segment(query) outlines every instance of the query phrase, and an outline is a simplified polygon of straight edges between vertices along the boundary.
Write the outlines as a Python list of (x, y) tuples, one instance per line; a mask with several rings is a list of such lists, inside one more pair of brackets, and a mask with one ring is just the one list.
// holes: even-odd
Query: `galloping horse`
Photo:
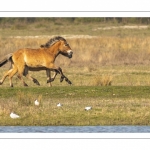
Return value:
[[(53, 71), (49, 69), (42, 67), (44, 68), (38, 67), (40, 68), (35, 68), (25, 67), (25, 69), (23, 75), (28, 77), (28, 78), (35, 83), (35, 84), (40, 85), (40, 84), (37, 79), (36, 79), (29, 75), (28, 72), (29, 71), (37, 71), (46, 70), (47, 80), (47, 84), (50, 79), (51, 81), (50, 83), (49, 81), (49, 86), (52, 86), (51, 82), (54, 81), (57, 74), (56, 70), (52, 78), (51, 77), (51, 71)], [(8, 62), (10, 62), (11, 63), (10, 70), (12, 68), (12, 64), (13, 64), (12, 59), (12, 57), (13, 53), (8, 53), (10, 54), (5, 55), (1, 61), (0, 59), (0, 67), (7, 63)], [(61, 83), (63, 81), (61, 77), (60, 80)], [(29, 86), (25, 83), (24, 81), (24, 85)], [(26, 75), (28, 74), (28, 76)], [(71, 84), (70, 82), (69, 84)]]
[[(23, 83), (24, 86), (27, 86), (22, 77), (24, 72), (26, 76), (29, 77), (28, 70), (31, 69), (39, 70), (39, 68), (51, 71), (51, 70), (56, 72), (56, 75), (58, 72), (61, 76), (61, 80), (65, 79), (70, 85), (71, 83), (71, 81), (65, 76), (64, 75), (61, 68), (54, 65), (56, 64), (54, 64), (56, 57), (60, 54), (61, 54), (69, 58), (72, 58), (73, 53), (70, 46), (64, 38), (59, 36), (56, 36), (48, 41), (47, 43), (41, 46), (41, 48), (35, 49), (23, 48), (25, 49), (20, 49), (13, 53), (12, 57), (11, 58), (13, 63), (12, 64), (12, 69), (11, 69), (5, 73), (3, 77), (0, 81), (0, 84), (2, 84), (7, 76), (9, 77), (10, 82), (10, 86), (13, 87), (12, 81), (12, 77), (18, 72), (18, 76)], [(47, 82), (49, 82), (48, 83), (52, 81), (50, 78)], [(5, 60), (2, 64), (2, 65), (5, 64)], [(1, 67), (1, 63), (0, 65)]]

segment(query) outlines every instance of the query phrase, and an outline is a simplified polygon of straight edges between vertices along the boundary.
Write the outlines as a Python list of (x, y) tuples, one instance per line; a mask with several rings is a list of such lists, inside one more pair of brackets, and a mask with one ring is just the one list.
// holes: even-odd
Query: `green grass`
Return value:
[[(86, 86), (56, 86), (51, 88), (45, 87), (32, 87), (24, 88), (18, 87), (12, 88), (0, 87), (0, 119), (1, 125), (24, 125), (28, 126), (32, 125), (34, 126), (38, 125), (42, 126), (53, 125), (80, 125), (78, 126), (87, 125), (150, 125), (150, 111), (149, 113), (150, 105), (150, 86), (108, 86), (104, 87)], [(19, 119), (12, 119), (8, 116), (12, 110), (22, 117)], [(41, 102), (39, 107), (34, 106), (34, 100), (37, 98)], [(85, 111), (84, 108), (86, 106), (92, 106), (93, 109), (89, 111)], [(60, 102), (63, 104), (63, 107), (57, 108), (56, 104)]]
[(112, 98), (112, 96), (114, 94), (113, 98), (150, 98), (150, 87), (148, 86), (55, 86), (51, 87), (25, 87), (27, 88), (22, 87), (18, 87), (12, 88), (8, 87), (1, 87), (0, 90), (0, 98), (9, 98), (16, 97), (18, 94), (18, 92), (23, 92), (27, 94), (37, 95), (41, 95), (45, 98), (51, 97), (54, 98), (59, 98), (63, 99), (68, 98), (100, 98)]

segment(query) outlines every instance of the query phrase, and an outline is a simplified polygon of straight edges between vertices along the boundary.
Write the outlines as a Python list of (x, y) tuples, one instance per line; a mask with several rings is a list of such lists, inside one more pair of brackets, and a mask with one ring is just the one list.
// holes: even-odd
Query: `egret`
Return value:
[(57, 107), (59, 107), (63, 106), (60, 102), (59, 104), (58, 102)]
[(39, 106), (39, 104), (38, 100), (34, 100), (36, 101), (34, 102), (36, 106)]
[(85, 110), (89, 110), (93, 108), (91, 106), (87, 106), (86, 108), (85, 106)]
[(12, 112), (11, 111), (10, 117), (14, 119), (21, 117), (20, 116)]

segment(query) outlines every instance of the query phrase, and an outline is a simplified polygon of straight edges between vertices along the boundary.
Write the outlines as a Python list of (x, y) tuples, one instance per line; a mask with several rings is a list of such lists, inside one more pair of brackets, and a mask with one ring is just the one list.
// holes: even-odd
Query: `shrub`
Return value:
[(95, 86), (111, 86), (112, 82), (112, 76), (106, 75), (101, 75), (103, 76), (98, 76), (94, 77), (93, 82), (92, 80), (92, 85)]

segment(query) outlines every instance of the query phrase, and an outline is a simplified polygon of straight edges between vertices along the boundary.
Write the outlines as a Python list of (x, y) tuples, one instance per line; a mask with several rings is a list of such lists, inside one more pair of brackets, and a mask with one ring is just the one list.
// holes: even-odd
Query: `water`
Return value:
[(0, 126), (0, 133), (150, 133), (150, 126)]

